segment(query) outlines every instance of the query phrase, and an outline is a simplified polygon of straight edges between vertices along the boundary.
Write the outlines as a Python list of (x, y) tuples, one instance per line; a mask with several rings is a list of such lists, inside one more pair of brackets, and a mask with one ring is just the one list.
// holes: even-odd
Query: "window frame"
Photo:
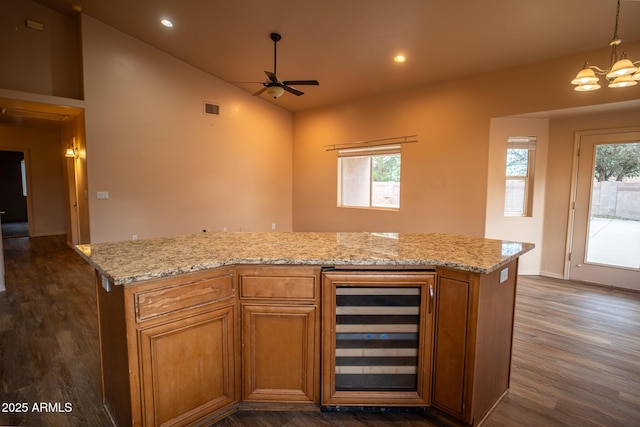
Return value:
[[(398, 155), (401, 169), (402, 162), (401, 145), (399, 144), (392, 145), (383, 145), (341, 149), (337, 150), (338, 154), (337, 159), (337, 207), (344, 208), (351, 208), (398, 211), (400, 208), (400, 195), (398, 195), (398, 205), (377, 205), (373, 203), (374, 192), (374, 188), (373, 158), (392, 155)], [(347, 158), (359, 158), (368, 158), (369, 175), (368, 186), (368, 205), (349, 205), (343, 203), (343, 168), (342, 159)], [(398, 183), (400, 186), (401, 180), (399, 176)]]
[[(505, 194), (503, 208), (503, 215), (506, 217), (531, 217), (533, 210), (533, 196), (534, 180), (535, 164), (536, 142), (537, 138), (534, 136), (510, 136), (507, 140), (507, 145), (505, 163)], [(505, 210), (508, 198), (508, 185), (509, 181), (518, 181), (524, 183), (524, 187), (522, 204), (523, 208), (523, 212), (514, 212)], [(507, 162), (510, 150), (527, 150), (527, 170), (525, 175), (508, 175), (508, 166)]]

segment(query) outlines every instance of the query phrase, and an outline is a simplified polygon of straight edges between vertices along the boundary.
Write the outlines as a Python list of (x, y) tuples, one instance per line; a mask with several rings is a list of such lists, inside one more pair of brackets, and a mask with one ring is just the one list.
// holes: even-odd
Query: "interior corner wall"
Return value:
[[(0, 65), (0, 88), (53, 96), (77, 99), (82, 99), (82, 78), (78, 24), (76, 19), (55, 11), (33, 0), (1, 0), (0, 5)], [(35, 21), (43, 25), (42, 31), (31, 29), (26, 26), (26, 20)]]
[[(518, 269), (520, 274), (540, 274), (543, 236), (547, 166), (548, 136), (548, 119), (504, 118), (491, 119), (488, 170), (487, 205), (486, 218), (486, 237), (505, 240), (520, 241), (534, 243), (536, 247), (520, 258)], [(534, 171), (532, 183), (533, 189), (532, 211), (529, 217), (504, 216), (506, 155), (507, 149), (507, 141), (509, 136), (536, 136), (535, 158), (533, 163)]]
[(29, 230), (32, 237), (66, 234), (65, 219), (63, 165), (60, 149), (60, 131), (56, 128), (23, 127), (3, 124), (0, 128), (0, 150), (9, 150), (24, 151), (27, 171), (27, 192), (29, 210)]
[[(195, 233), (203, 230), (268, 231), (275, 223), (277, 231), (290, 231), (292, 227), (292, 158), (291, 113), (209, 75), (98, 21), (83, 15), (82, 32), (86, 108), (85, 112), (88, 188), (92, 243), (128, 239)], [(204, 115), (204, 101), (220, 105), (220, 116)], [(108, 192), (108, 200), (97, 198), (98, 192)]]

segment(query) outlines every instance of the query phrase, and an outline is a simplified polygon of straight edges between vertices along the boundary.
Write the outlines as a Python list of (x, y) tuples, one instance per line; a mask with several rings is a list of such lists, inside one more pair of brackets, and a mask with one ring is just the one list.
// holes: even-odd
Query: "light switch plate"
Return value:
[(108, 200), (109, 198), (109, 192), (107, 191), (98, 191), (97, 194), (97, 199), (100, 200)]

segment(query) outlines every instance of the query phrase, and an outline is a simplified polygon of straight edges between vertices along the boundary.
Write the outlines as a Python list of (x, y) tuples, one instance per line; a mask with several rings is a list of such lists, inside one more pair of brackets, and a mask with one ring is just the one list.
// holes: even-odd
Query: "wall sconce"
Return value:
[(68, 158), (73, 158), (78, 159), (79, 157), (79, 151), (75, 143), (75, 137), (73, 137), (72, 140), (72, 145), (67, 148), (65, 153), (65, 157)]
[(75, 158), (77, 159), (79, 157), (77, 149), (72, 147), (68, 147), (65, 154), (65, 157), (70, 158)]

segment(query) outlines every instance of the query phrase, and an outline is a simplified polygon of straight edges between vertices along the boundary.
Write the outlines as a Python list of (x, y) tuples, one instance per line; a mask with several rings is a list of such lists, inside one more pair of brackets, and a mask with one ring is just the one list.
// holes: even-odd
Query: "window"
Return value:
[(400, 145), (394, 145), (338, 150), (338, 206), (349, 207), (376, 208), (385, 208), (400, 209), (400, 170), (401, 162)]
[(25, 159), (21, 160), (21, 174), (22, 192), (24, 197), (28, 196), (27, 195), (26, 175), (26, 170)]
[(535, 137), (509, 137), (507, 143), (505, 196), (504, 213), (505, 216), (531, 216), (533, 195), (533, 179), (536, 139)]

